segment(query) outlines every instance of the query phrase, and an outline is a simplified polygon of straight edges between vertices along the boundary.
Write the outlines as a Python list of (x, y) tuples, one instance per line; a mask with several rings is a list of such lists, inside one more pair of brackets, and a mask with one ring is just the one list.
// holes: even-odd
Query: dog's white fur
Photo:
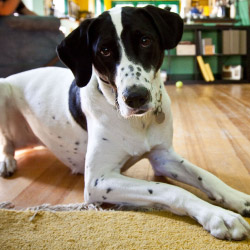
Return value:
[[(115, 103), (115, 95), (110, 87), (103, 82), (94, 71), (91, 79), (87, 86), (80, 89), (82, 109), (87, 118), (88, 128), (88, 133), (81, 128), (71, 116), (68, 106), (68, 92), (74, 77), (68, 69), (56, 68), (46, 68), (38, 69), (11, 76), (5, 79), (0, 79), (0, 173), (12, 173), (15, 169), (14, 150), (29, 146), (44, 145), (75, 173), (85, 173), (85, 182), (84, 199), (86, 203), (103, 202), (141, 206), (159, 206), (176, 214), (183, 215), (188, 215), (196, 219), (207, 230), (214, 236), (221, 239), (231, 239), (238, 240), (250, 235), (250, 226), (240, 215), (225, 209), (210, 204), (200, 199), (194, 195), (178, 187), (166, 184), (134, 179), (121, 175), (120, 171), (125, 164), (129, 165), (144, 157), (149, 159), (156, 174), (173, 178), (196, 187), (203, 191), (211, 198), (220, 203), (225, 207), (240, 213), (249, 212), (250, 208), (250, 195), (237, 191), (228, 186), (216, 177), (184, 159), (175, 152), (172, 146), (173, 130), (169, 98), (160, 77), (159, 71), (155, 76), (152, 72), (141, 72), (152, 84), (145, 82), (145, 86), (149, 89), (152, 96), (147, 115), (133, 116), (121, 97), (125, 87), (136, 82), (133, 77), (129, 76), (126, 81), (122, 81), (122, 69), (130, 65), (137, 66), (130, 62), (123, 49), (121, 62), (117, 70), (116, 81), (120, 114), (116, 108)], [(152, 110), (158, 105), (160, 93), (162, 97), (161, 106), (166, 119), (159, 125), (156, 121)], [(121, 27), (119, 23), (120, 14), (117, 10), (110, 13), (119, 35)], [(97, 81), (103, 94), (100, 94), (97, 88)]]

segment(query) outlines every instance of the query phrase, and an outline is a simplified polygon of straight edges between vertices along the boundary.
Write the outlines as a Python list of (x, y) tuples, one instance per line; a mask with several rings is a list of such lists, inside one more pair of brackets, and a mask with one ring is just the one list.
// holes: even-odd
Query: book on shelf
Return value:
[(203, 38), (202, 41), (202, 54), (205, 55), (211, 55), (215, 54), (215, 45), (212, 44), (212, 39), (210, 38)]
[(211, 69), (210, 64), (206, 63), (205, 66), (205, 68), (208, 74), (209, 80), (210, 81), (214, 81), (215, 79)]
[(222, 35), (222, 45), (223, 43), (222, 50), (223, 54), (228, 55), (236, 54), (237, 55), (246, 55), (247, 51), (247, 35), (246, 30), (223, 30)]
[(210, 65), (207, 63), (205, 64), (203, 59), (202, 56), (197, 56), (197, 60), (201, 71), (203, 77), (206, 82), (213, 81), (215, 80)]

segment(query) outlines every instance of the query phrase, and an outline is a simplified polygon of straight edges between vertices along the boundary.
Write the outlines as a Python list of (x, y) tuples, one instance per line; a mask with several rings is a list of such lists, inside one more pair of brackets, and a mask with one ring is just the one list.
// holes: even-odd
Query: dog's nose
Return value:
[(142, 86), (135, 86), (135, 85), (131, 87), (126, 89), (123, 93), (123, 99), (128, 106), (134, 109), (137, 109), (141, 107), (148, 102), (150, 98), (150, 94), (148, 89)]

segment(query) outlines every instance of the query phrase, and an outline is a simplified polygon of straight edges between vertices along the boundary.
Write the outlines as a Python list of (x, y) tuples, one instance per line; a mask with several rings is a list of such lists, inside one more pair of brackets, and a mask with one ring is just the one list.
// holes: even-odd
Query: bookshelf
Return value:
[[(166, 51), (162, 69), (168, 71), (168, 82), (175, 82), (181, 79), (185, 83), (204, 83), (205, 81), (203, 77), (197, 60), (197, 56), (202, 56), (204, 62), (209, 64), (215, 79), (213, 83), (250, 83), (250, 26), (238, 26), (221, 24), (219, 25), (209, 25), (195, 24), (193, 25), (185, 25), (182, 41), (189, 41), (196, 45), (195, 54), (191, 55), (177, 55), (176, 48), (168, 51)], [(225, 53), (225, 42), (223, 39), (225, 32), (238, 31), (244, 33), (241, 43), (246, 46), (245, 51), (239, 51), (238, 54), (235, 50), (227, 54), (223, 53), (223, 49)], [(223, 65), (241, 65), (243, 68), (243, 78), (240, 80), (222, 80), (222, 69)], [(209, 55), (202, 55), (202, 39), (206, 39), (211, 39), (215, 47), (214, 53)], [(231, 47), (236, 45), (234, 43)]]

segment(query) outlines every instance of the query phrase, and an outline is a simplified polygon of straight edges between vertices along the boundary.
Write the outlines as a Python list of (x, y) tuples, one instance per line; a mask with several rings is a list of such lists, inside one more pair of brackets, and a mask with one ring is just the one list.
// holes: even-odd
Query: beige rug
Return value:
[[(0, 250), (25, 249), (23, 250), (33, 249), (37, 250), (42, 249), (69, 250), (73, 249), (86, 250), (91, 249), (106, 250), (110, 249), (135, 250), (145, 249), (152, 250), (162, 249), (181, 250), (181, 249), (200, 250), (206, 249), (213, 250), (229, 250), (233, 249), (246, 250), (250, 250), (250, 240), (238, 242), (231, 242), (218, 240), (213, 237), (201, 227), (198, 223), (187, 217), (176, 216), (168, 212), (146, 212), (124, 211), (80, 211), (56, 212), (40, 211), (36, 212), (32, 211), (24, 211), (6, 210), (0, 210)], [(250, 223), (250, 219), (246, 220)]]

